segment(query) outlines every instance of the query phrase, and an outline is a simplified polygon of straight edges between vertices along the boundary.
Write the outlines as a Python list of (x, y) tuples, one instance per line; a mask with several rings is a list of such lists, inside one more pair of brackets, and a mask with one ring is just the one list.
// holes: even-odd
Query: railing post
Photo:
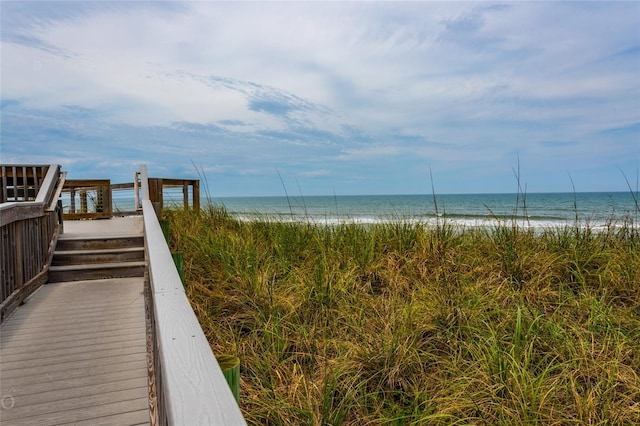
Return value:
[(76, 193), (75, 189), (71, 189), (70, 192), (70, 198), (69, 213), (75, 213), (75, 197)]
[(81, 190), (80, 193), (80, 212), (82, 213), (86, 213), (87, 211), (87, 194), (85, 190)]
[(198, 211), (200, 208), (200, 181), (196, 179), (193, 183), (193, 204), (194, 210)]
[(24, 243), (24, 221), (19, 221), (15, 223), (15, 255), (16, 253), (15, 262), (15, 289), (22, 287), (24, 283)]
[(140, 187), (139, 180), (140, 176), (140, 172), (135, 171), (137, 172), (134, 172), (134, 191), (135, 207), (136, 211), (140, 210), (142, 209), (142, 205), (140, 199), (139, 191)]
[(1, 182), (2, 188), (2, 192), (0, 196), (0, 202), (3, 203), (7, 201), (8, 201), (8, 197), (7, 186), (8, 185), (6, 167), (2, 165), (1, 169), (2, 177), (2, 184)]
[(188, 181), (184, 181), (182, 186), (183, 198), (183, 206), (184, 210), (186, 210), (190, 207), (189, 206), (188, 187), (189, 185)]
[(141, 165), (140, 170), (141, 183), (142, 191), (142, 200), (150, 200), (149, 188), (148, 181), (148, 177), (147, 166), (145, 165)]

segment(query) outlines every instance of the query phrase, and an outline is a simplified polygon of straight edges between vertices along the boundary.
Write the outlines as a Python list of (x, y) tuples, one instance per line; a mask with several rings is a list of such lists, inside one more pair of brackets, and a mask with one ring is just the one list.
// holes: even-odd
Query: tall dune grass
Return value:
[(199, 212), (165, 211), (172, 228), (171, 248), (184, 253), (187, 293), (215, 353), (231, 353), (241, 358), (241, 408), (249, 424), (300, 425), (547, 424), (640, 425), (640, 236), (636, 227), (622, 226), (598, 234), (587, 227), (569, 227), (537, 233), (506, 224), (490, 229), (461, 229), (442, 224), (434, 228), (400, 222), (366, 226), (351, 224), (327, 227), (296, 223), (237, 222), (221, 208), (209, 206)]

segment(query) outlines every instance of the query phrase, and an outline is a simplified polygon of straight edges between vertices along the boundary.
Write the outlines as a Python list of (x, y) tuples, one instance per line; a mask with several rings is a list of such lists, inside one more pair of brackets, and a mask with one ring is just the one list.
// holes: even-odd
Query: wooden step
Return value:
[(145, 270), (145, 261), (135, 261), (133, 262), (103, 263), (98, 263), (50, 266), (48, 283), (88, 280), (92, 280), (112, 278), (143, 277)]
[(123, 248), (138, 247), (144, 247), (144, 236), (138, 236), (127, 235), (117, 236), (91, 236), (93, 237), (81, 236), (65, 237), (63, 233), (58, 240), (56, 250), (61, 251), (88, 250), (99, 250)]
[(125, 248), (99, 249), (95, 250), (55, 250), (53, 258), (52, 265), (58, 266), (63, 265), (102, 263), (116, 263), (132, 261), (144, 261), (144, 247), (127, 247)]

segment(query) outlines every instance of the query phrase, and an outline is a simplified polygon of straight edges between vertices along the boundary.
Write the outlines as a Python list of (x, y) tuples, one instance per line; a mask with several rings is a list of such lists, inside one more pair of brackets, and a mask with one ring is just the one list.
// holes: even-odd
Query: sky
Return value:
[(151, 177), (204, 178), (213, 197), (279, 195), (419, 194), (434, 191), (441, 194), (516, 192), (518, 183), (529, 192), (565, 192), (578, 191), (625, 191), (636, 186), (640, 167), (640, 2), (226, 2), (4, 1), (0, 2), (1, 64), (0, 154), (2, 163), (61, 164), (71, 178), (110, 178), (113, 183), (129, 182), (141, 164), (147, 164)]

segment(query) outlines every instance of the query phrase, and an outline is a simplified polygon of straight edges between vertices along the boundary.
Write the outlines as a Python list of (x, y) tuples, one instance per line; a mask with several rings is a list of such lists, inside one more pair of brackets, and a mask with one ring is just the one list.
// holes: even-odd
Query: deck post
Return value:
[(8, 202), (7, 183), (6, 167), (2, 166), (1, 170), (2, 176), (2, 181), (1, 183), (2, 187), (2, 191), (0, 201), (0, 203)]
[(140, 173), (136, 171), (135, 173), (134, 171), (134, 191), (135, 207), (136, 211), (141, 210), (141, 205), (139, 191), (140, 188), (139, 183), (139, 179)]
[(193, 204), (194, 210), (198, 211), (200, 208), (200, 181), (196, 179), (193, 183)]
[(22, 170), (23, 196), (24, 201), (29, 199), (28, 183), (27, 168), (28, 167), (24, 166), (23, 165)]
[(80, 212), (83, 213), (87, 213), (87, 194), (85, 190), (81, 190), (83, 191), (80, 191)]
[(189, 203), (188, 190), (188, 186), (189, 186), (187, 181), (184, 181), (182, 186), (183, 198), (183, 206), (185, 210), (188, 209)]

